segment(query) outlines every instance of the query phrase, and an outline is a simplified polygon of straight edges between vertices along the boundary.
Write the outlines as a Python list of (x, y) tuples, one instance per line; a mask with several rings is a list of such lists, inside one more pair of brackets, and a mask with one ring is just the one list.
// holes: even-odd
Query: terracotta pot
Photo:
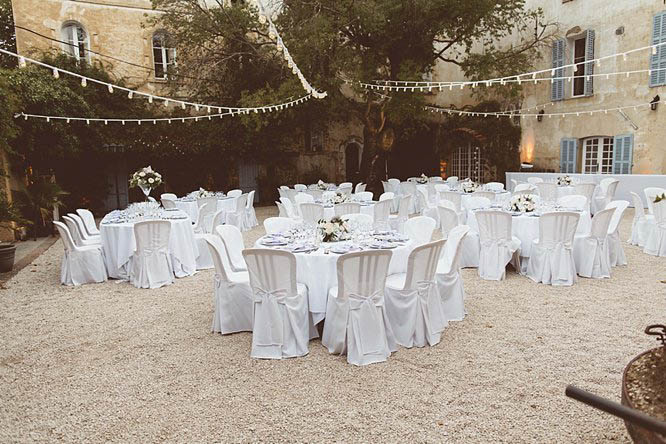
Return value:
[(0, 244), (0, 272), (8, 272), (12, 270), (14, 264), (16, 247), (14, 244)]
[[(666, 438), (660, 434), (647, 430), (632, 423), (625, 420), (625, 425), (630, 436), (635, 443), (648, 444), (666, 444)], [(650, 349), (638, 355), (633, 359), (629, 363), (624, 369), (622, 381), (622, 386), (621, 403), (624, 405), (635, 409), (636, 407), (632, 403), (628, 395), (626, 379), (628, 370), (634, 362), (646, 354), (650, 353), (658, 349)]]

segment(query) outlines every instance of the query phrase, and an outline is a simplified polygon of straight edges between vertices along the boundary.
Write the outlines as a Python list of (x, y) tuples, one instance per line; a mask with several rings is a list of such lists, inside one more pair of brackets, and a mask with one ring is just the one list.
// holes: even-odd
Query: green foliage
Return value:
[[(13, 52), (16, 52), (16, 38), (13, 18), (12, 5), (11, 0), (0, 0), (0, 48)], [(7, 68), (11, 68), (17, 66), (17, 62), (15, 58), (4, 54), (0, 54), (0, 67)]]
[(44, 177), (39, 177), (30, 183), (24, 192), (20, 193), (20, 201), (21, 211), (23, 215), (34, 223), (35, 237), (41, 233), (49, 230), (47, 223), (51, 221), (54, 208), (59, 208), (64, 205), (63, 198), (69, 194), (65, 191), (56, 183)]
[(666, 193), (662, 193), (662, 195), (656, 195), (655, 198), (654, 203), (658, 203), (662, 201), (666, 200)]

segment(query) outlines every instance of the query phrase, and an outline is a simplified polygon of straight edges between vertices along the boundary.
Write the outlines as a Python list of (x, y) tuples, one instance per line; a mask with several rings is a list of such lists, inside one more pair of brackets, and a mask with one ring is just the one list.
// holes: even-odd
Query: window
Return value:
[(89, 43), (87, 34), (84, 29), (79, 23), (74, 22), (70, 22), (63, 25), (61, 32), (64, 49), (66, 53), (78, 60), (89, 60)]
[(577, 157), (577, 153), (578, 143), (577, 139), (561, 139), (560, 164), (560, 173), (576, 173)]
[(153, 36), (153, 49), (154, 63), (155, 79), (167, 79), (170, 70), (176, 63), (176, 50), (170, 38), (167, 33), (161, 31), (155, 33)]
[(481, 181), (482, 179), (483, 166), (482, 151), (480, 147), (473, 147), (470, 143), (468, 146), (455, 149), (451, 155), (450, 163), (450, 172), (449, 176), (457, 176), (461, 179), (468, 178), (475, 181)]
[(582, 172), (585, 174), (611, 174), (613, 169), (613, 143), (614, 139), (611, 137), (594, 137), (583, 140), (583, 168)]
[(574, 40), (574, 63), (576, 64), (573, 76), (573, 86), (572, 97), (583, 96), (585, 93), (585, 58), (586, 38), (585, 37)]
[(322, 128), (318, 126), (311, 126), (309, 125), (306, 129), (305, 134), (306, 150), (310, 151), (317, 152), (323, 151), (324, 145), (324, 132)]
[[(652, 86), (666, 85), (666, 45), (662, 45), (657, 48), (655, 53), (650, 57), (650, 79), (649, 86), (654, 87)], [(662, 43), (666, 43), (666, 10), (655, 15), (653, 19), (652, 41), (652, 45), (657, 45)]]
[(564, 65), (564, 57), (566, 44), (566, 40), (560, 39), (555, 41), (552, 48), (552, 60), (553, 76), (554, 78), (551, 84), (551, 100), (555, 101), (564, 100), (564, 69), (562, 68)]

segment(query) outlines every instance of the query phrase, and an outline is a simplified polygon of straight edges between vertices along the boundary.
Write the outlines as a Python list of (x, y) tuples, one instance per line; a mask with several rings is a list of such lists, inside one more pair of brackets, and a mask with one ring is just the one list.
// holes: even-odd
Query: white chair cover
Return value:
[(576, 280), (576, 272), (573, 254), (573, 242), (580, 215), (572, 212), (556, 212), (543, 214), (539, 221), (539, 239), (533, 240), (531, 252), (528, 262), (526, 275), (534, 281), (554, 285), (572, 285)]
[(390, 230), (390, 225), (389, 220), (392, 201), (390, 200), (386, 200), (378, 202), (374, 205), (373, 212), (374, 215), (373, 220), (375, 229), (382, 230)]
[(361, 182), (359, 182), (356, 186), (354, 190), (355, 195), (356, 194), (361, 193), (366, 191), (367, 184), (365, 184)]
[(280, 202), (277, 201), (275, 202), (278, 208), (278, 216), (281, 217), (287, 218), (288, 216), (287, 212), (284, 205)]
[(587, 211), (591, 211), (591, 205), (596, 187), (596, 184), (592, 183), (580, 183), (574, 185), (574, 194), (579, 195), (585, 196), (587, 200), (586, 209)]
[(386, 361), (392, 352), (397, 350), (394, 336), (386, 312), (384, 301), (384, 292), (389, 265), (392, 253), (386, 250), (349, 253), (341, 256), (337, 259), (337, 273), (339, 287), (334, 287), (329, 291), (322, 342), (330, 353), (341, 354), (347, 353), (347, 361), (354, 365), (363, 365)]
[(83, 247), (76, 246), (70, 233), (66, 225), (57, 221), (53, 221), (61, 237), (64, 247), (64, 252), (61, 264), (61, 284), (66, 285), (72, 285), (76, 286), (88, 283), (97, 283), (107, 281), (107, 274), (103, 250), (101, 245), (81, 246)]
[(534, 191), (536, 188), (533, 184), (529, 183), (523, 183), (515, 186), (513, 193), (514, 195), (519, 194), (528, 194)]
[(294, 196), (295, 206), (295, 212), (298, 217), (302, 217), (301, 205), (304, 203), (314, 203), (314, 200), (313, 196), (303, 192), (299, 192)]
[(177, 199), (177, 195), (173, 193), (164, 193), (160, 195), (160, 200), (165, 199), (175, 200)]
[(370, 215), (361, 213), (353, 213), (351, 214), (342, 215), (341, 217), (346, 220), (350, 223), (354, 223), (358, 225), (367, 226), (373, 226), (373, 219)]
[(543, 183), (543, 179), (539, 177), (529, 177), (527, 180), (528, 183), (532, 184)]
[[(440, 227), (442, 234), (443, 239), (448, 239), (449, 232), (459, 225), (459, 221), (458, 214), (453, 208), (453, 204), (448, 201), (443, 201), (438, 207), (439, 216), (440, 222)], [(450, 207), (446, 205), (447, 203)]]
[(419, 197), (417, 195), (417, 190), (416, 183), (412, 182), (402, 182), (400, 185), (403, 196), (411, 196), (412, 198), (411, 202), (411, 206), (409, 214), (420, 213), (421, 209), (419, 205), (420, 201)]
[(462, 197), (460, 193), (448, 191), (443, 191), (439, 193), (439, 197), (440, 201), (445, 200), (452, 202), (455, 206), (456, 211), (462, 211)]
[(268, 249), (247, 249), (242, 252), (248, 266), (249, 276), (254, 298), (253, 332), (251, 357), (263, 359), (281, 359), (285, 357), (297, 357), (307, 355), (310, 335), (310, 318), (308, 308), (308, 289), (304, 284), (297, 284), (296, 272), (297, 268), (296, 257), (290, 252)]
[(432, 236), (437, 224), (435, 220), (426, 216), (417, 216), (406, 221), (404, 225), (404, 231), (405, 233), (415, 245), (422, 245), (431, 242)]
[(373, 200), (373, 193), (368, 191), (363, 191), (365, 192), (360, 192), (355, 194), (356, 199), (359, 201), (363, 201), (368, 202)]
[(458, 176), (451, 176), (447, 178), (446, 181), (448, 184), (452, 184), (455, 185), (458, 181)]
[(395, 212), (399, 211), (400, 199), (402, 196), (402, 191), (400, 185), (400, 180), (398, 179), (392, 178), (387, 180), (390, 186), (390, 191), (394, 193), (394, 204), (391, 212)]
[(574, 257), (577, 274), (584, 277), (600, 279), (601, 278), (610, 278), (611, 274), (607, 239), (609, 226), (615, 209), (610, 208), (596, 213), (592, 219), (590, 235), (576, 235), (574, 239)]
[(661, 195), (666, 193), (666, 188), (654, 187), (648, 187), (644, 189), (644, 193), (648, 206), (648, 213), (654, 215), (654, 201), (657, 195)]
[(627, 265), (626, 257), (619, 234), (619, 224), (622, 218), (624, 212), (629, 205), (629, 202), (624, 200), (618, 200), (616, 201), (611, 201), (606, 208), (613, 208), (614, 212), (608, 228), (608, 246), (610, 265), (613, 266), (620, 266)]
[(360, 213), (360, 207), (361, 207), (359, 203), (349, 202), (345, 202), (338, 204), (334, 205), (334, 212), (335, 216), (340, 216), (350, 214)]
[(249, 283), (249, 276), (247, 272), (234, 273), (231, 269), (221, 239), (215, 235), (204, 235), (215, 267), (214, 286), (214, 296), (215, 308), (211, 330), (216, 333), (227, 334), (244, 331), (252, 331), (253, 321), (253, 293)]
[(287, 213), (288, 217), (289, 217), (293, 219), (297, 219), (299, 215), (297, 215), (294, 207), (293, 204), (289, 198), (281, 197), (280, 200), (284, 206), (284, 208)]
[(471, 196), (465, 200), (464, 206), (464, 210), (469, 211), (477, 209), (483, 209), (491, 207), (491, 202), (488, 198), (484, 197)]
[(401, 196), (397, 215), (389, 215), (389, 222), (392, 229), (402, 233), (404, 232), (404, 224), (409, 218), (409, 213), (411, 206), (411, 196)]
[(195, 222), (193, 229), (195, 233), (205, 233), (205, 231), (204, 218), (206, 213), (202, 210), (207, 210), (208, 204), (204, 203), (199, 209), (198, 213), (197, 220), (191, 222)]
[(62, 218), (64, 220), (69, 232), (73, 239), (74, 244), (78, 247), (90, 246), (94, 246), (101, 245), (99, 241), (95, 239), (84, 239), (82, 236), (81, 230), (75, 220), (71, 217), (67, 215), (63, 215)]
[(286, 232), (294, 227), (295, 223), (292, 219), (284, 217), (271, 217), (264, 220), (263, 224), (266, 232), (266, 234), (274, 234)]
[(602, 210), (606, 208), (608, 204), (612, 201), (619, 182), (617, 179), (611, 178), (602, 179), (599, 185), (600, 190), (598, 194), (593, 198), (592, 203), (592, 209), (595, 213)]
[(464, 301), (465, 295), (462, 278), (460, 274), (460, 262), (463, 241), (470, 228), (464, 225), (456, 227), (450, 231), (441, 257), (438, 264), (435, 277), (442, 302), (442, 310), (446, 321), (462, 321), (465, 315)]
[(472, 198), (479, 197), (487, 199), (489, 202), (493, 202), (495, 199), (495, 193), (488, 191), (476, 191), (472, 193)]
[(130, 270), (129, 277), (131, 284), (138, 288), (156, 288), (174, 283), (174, 272), (168, 246), (171, 228), (170, 221), (145, 221), (136, 223), (133, 228), (136, 242), (136, 249), (130, 260)]
[(161, 200), (162, 206), (166, 209), (178, 208), (177, 207), (175, 201), (175, 199), (173, 199), (162, 197)]
[(350, 182), (343, 182), (339, 184), (339, 188), (352, 188), (353, 184)]
[(557, 199), (557, 205), (564, 208), (571, 209), (575, 209), (581, 211), (587, 210), (588, 206), (588, 201), (586, 197), (582, 195), (566, 195), (568, 196), (563, 196)]
[(307, 186), (303, 184), (295, 184), (294, 187), (295, 190), (300, 192), (305, 191), (307, 190)]
[(214, 215), (212, 220), (211, 227), (211, 234), (215, 234), (217, 232), (215, 231), (217, 226), (225, 224), (226, 218), (226, 211), (224, 210), (218, 210)]
[(234, 190), (230, 190), (227, 194), (228, 197), (234, 198), (238, 197), (242, 195), (242, 190), (238, 189), (232, 189)]
[(445, 191), (449, 191), (450, 189), (449, 185), (440, 183), (435, 185), (435, 190), (438, 194)]
[(77, 227), (79, 233), (82, 238), (83, 239), (88, 242), (101, 243), (101, 239), (100, 234), (89, 234), (84, 221), (78, 214), (74, 213), (68, 213), (68, 215), (75, 223)]
[(666, 256), (666, 201), (661, 201), (652, 205), (653, 207), (655, 222), (651, 227), (645, 242), (644, 252), (648, 254), (662, 257)]
[[(202, 233), (210, 234), (213, 218), (217, 211), (217, 198), (215, 197), (198, 198), (197, 201), (199, 208), (199, 219), (201, 225), (198, 227)], [(203, 248), (207, 250), (207, 247), (204, 243)]]
[(521, 244), (520, 240), (512, 235), (512, 217), (510, 213), (497, 211), (477, 211), (475, 215), (479, 229), (480, 248), (478, 274), (483, 280), (504, 280), (508, 263), (512, 262), (515, 269), (520, 273), (520, 250)]
[(259, 225), (254, 207), (254, 202), (255, 190), (251, 190), (248, 194), (246, 205), (246, 228), (250, 229), (258, 225)]
[(628, 242), (633, 245), (643, 247), (650, 232), (651, 227), (655, 225), (654, 215), (646, 215), (644, 210), (643, 203), (639, 195), (633, 192), (630, 192), (635, 212), (632, 222), (632, 226), (631, 237)]
[(91, 236), (96, 236), (100, 235), (100, 232), (96, 225), (94, 216), (92, 212), (86, 209), (77, 209), (76, 212), (81, 218), (83, 222), (88, 235)]
[(443, 329), (448, 325), (443, 313), (442, 302), (435, 279), (435, 274), (442, 249), (446, 241), (440, 240), (417, 247), (409, 254), (407, 272), (389, 275), (386, 281), (385, 296), (386, 313), (397, 343), (408, 348), (415, 346), (420, 347), (439, 343)]
[(314, 201), (321, 201), (323, 198), (324, 191), (323, 190), (315, 189), (309, 189), (305, 191), (305, 192), (311, 196), (312, 196)]
[(499, 182), (490, 182), (486, 184), (485, 187), (487, 190), (496, 191), (503, 191), (504, 189), (504, 184)]
[(221, 225), (216, 228), (216, 232), (223, 242), (231, 267), (234, 272), (247, 271), (247, 266), (243, 259), (242, 253), (244, 246), (242, 234), (238, 228), (232, 225)]
[(319, 220), (322, 220), (324, 217), (324, 206), (320, 204), (312, 203), (301, 203), (300, 206), (303, 222), (308, 225), (312, 226), (316, 226)]
[(381, 202), (386, 200), (393, 201), (395, 195), (394, 193), (389, 191), (390, 192), (385, 192), (380, 195), (379, 201)]
[(557, 186), (555, 183), (545, 182), (542, 181), (535, 184), (539, 194), (540, 198), (544, 201), (551, 202), (555, 202), (557, 198)]
[(235, 226), (237, 228), (241, 231), (246, 231), (250, 229), (246, 225), (246, 208), (247, 204), (248, 194), (241, 194), (236, 200), (236, 207), (234, 212), (228, 212), (226, 216), (226, 224)]

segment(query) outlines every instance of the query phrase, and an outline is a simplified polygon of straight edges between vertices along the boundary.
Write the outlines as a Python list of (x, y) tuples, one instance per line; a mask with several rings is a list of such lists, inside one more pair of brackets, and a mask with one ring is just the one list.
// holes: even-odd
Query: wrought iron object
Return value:
[(656, 336), (657, 341), (661, 342), (662, 346), (666, 347), (666, 325), (658, 324), (654, 324), (647, 327), (646, 326), (645, 333), (649, 335)]

